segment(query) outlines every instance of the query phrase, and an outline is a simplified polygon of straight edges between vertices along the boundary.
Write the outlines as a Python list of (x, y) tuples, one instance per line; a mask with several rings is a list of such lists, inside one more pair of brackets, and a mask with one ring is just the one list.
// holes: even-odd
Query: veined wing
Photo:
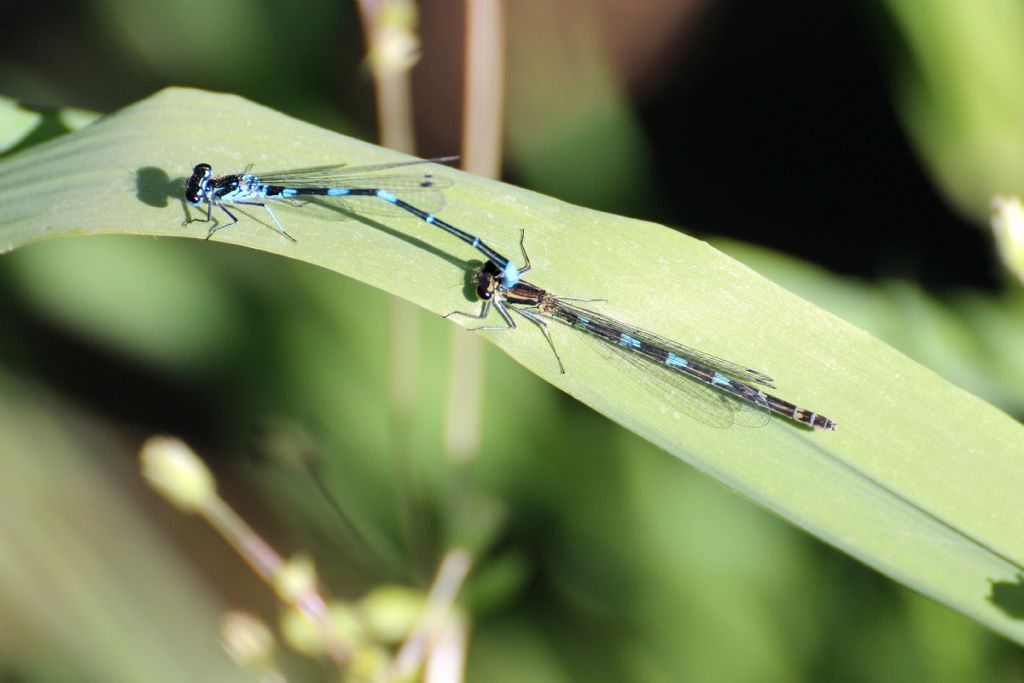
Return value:
[[(345, 179), (350, 180), (363, 176), (380, 176), (382, 171), (413, 166), (442, 163), (457, 160), (459, 157), (445, 157), (434, 159), (420, 159), (371, 165), (363, 165), (351, 166), (347, 164), (336, 164), (255, 174), (265, 181), (275, 184), (289, 184), (285, 181), (300, 181), (304, 178), (315, 179), (319, 181), (327, 179)], [(398, 174), (405, 177), (418, 177), (419, 173)], [(325, 183), (318, 182), (317, 186)], [(431, 172), (423, 172), (429, 175)]]
[(627, 325), (606, 315), (568, 303), (560, 298), (557, 304), (578, 315), (597, 322), (602, 325), (619, 330), (642, 343), (661, 348), (685, 360), (692, 361), (723, 373), (743, 382), (748, 382), (774, 388), (773, 379), (764, 373), (692, 348), (645, 330)]
[[(387, 175), (340, 174), (325, 171), (319, 175), (282, 174), (270, 176), (258, 176), (261, 182), (268, 185), (300, 189), (317, 188), (345, 188), (355, 190), (382, 189), (428, 213), (438, 213), (445, 207), (445, 199), (442, 191), (453, 184), (450, 179), (438, 177), (431, 173), (417, 174)], [(318, 197), (315, 203), (328, 202), (347, 207), (355, 214), (397, 216), (410, 216), (408, 212), (378, 197), (361, 195), (351, 196), (339, 195)], [(301, 197), (298, 201), (312, 201), (311, 197)]]
[[(770, 421), (770, 410), (762, 394), (752, 391), (749, 396), (750, 401), (745, 401), (723, 390), (718, 389), (695, 378), (688, 376), (601, 336), (596, 336), (581, 328), (576, 328), (584, 340), (600, 355), (625, 376), (659, 400), (670, 409), (687, 415), (705, 424), (718, 428), (728, 428), (735, 424), (751, 427), (763, 426)], [(609, 319), (603, 317), (601, 323), (606, 325)], [(586, 313), (585, 309), (577, 309), (582, 316)]]

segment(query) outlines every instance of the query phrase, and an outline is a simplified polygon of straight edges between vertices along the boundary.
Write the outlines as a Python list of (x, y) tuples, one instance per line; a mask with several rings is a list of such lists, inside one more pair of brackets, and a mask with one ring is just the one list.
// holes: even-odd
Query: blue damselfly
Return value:
[[(273, 201), (301, 202), (304, 197), (326, 197), (336, 201), (342, 208), (355, 214), (411, 215), (456, 237), (476, 249), (501, 270), (501, 278), (503, 286), (514, 287), (520, 276), (516, 266), (477, 237), (435, 216), (444, 204), (442, 190), (452, 183), (431, 173), (388, 175), (381, 175), (382, 171), (413, 165), (432, 163), (425, 160), (356, 167), (332, 166), (257, 175), (249, 172), (213, 177), (212, 168), (208, 163), (197, 164), (185, 186), (185, 201), (192, 206), (207, 205), (206, 218), (189, 219), (186, 224), (196, 221), (213, 222), (213, 208), (218, 207), (231, 219), (230, 223), (209, 227), (207, 238), (239, 221), (227, 205), (255, 206), (265, 209), (280, 234), (294, 241), (293, 237), (285, 230), (270, 206)], [(415, 200), (416, 205), (406, 201), (403, 197)]]
[(506, 325), (471, 328), (478, 330), (503, 330), (516, 328), (513, 312), (538, 325), (553, 350), (561, 372), (566, 372), (548, 328), (548, 320), (553, 319), (581, 332), (632, 377), (665, 400), (669, 407), (688, 410), (707, 423), (722, 427), (738, 423), (756, 427), (768, 423), (771, 412), (812, 428), (834, 431), (838, 424), (825, 416), (797, 406), (765, 392), (753, 385), (775, 388), (772, 379), (763, 373), (702, 352), (571, 303), (580, 300), (559, 297), (520, 278), (531, 268), (525, 248), (521, 243), (525, 266), (518, 270), (519, 277), (513, 286), (503, 284), (503, 267), (494, 261), (487, 261), (474, 276), (476, 294), (483, 302), (479, 313), (453, 312), (444, 317), (457, 315), (482, 320), (486, 319), (492, 307), (496, 308)]

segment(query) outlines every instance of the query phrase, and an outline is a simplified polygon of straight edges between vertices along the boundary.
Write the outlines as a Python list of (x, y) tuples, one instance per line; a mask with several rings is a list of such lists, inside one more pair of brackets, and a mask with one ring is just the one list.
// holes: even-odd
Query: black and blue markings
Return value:
[(280, 234), (292, 240), (269, 205), (274, 201), (298, 202), (298, 198), (318, 196), (336, 198), (345, 209), (357, 215), (398, 210), (444, 230), (479, 251), (488, 260), (475, 276), (476, 291), (483, 304), (478, 314), (454, 312), (448, 316), (458, 315), (484, 320), (494, 305), (507, 324), (476, 329), (515, 329), (512, 311), (538, 325), (550, 344), (562, 373), (565, 369), (547, 327), (551, 318), (582, 332), (609, 352), (609, 358), (663, 397), (671, 408), (683, 401), (711, 423), (721, 427), (739, 423), (755, 426), (765, 424), (772, 413), (817, 429), (835, 431), (835, 421), (764, 392), (755, 385), (774, 388), (770, 376), (630, 326), (602, 314), (578, 306), (520, 278), (531, 266), (523, 247), (524, 267), (520, 268), (479, 239), (436, 216), (444, 201), (441, 191), (451, 183), (429, 173), (385, 176), (379, 171), (426, 162), (416, 161), (368, 167), (309, 169), (258, 176), (247, 172), (214, 178), (210, 164), (197, 164), (185, 187), (185, 199), (191, 206), (207, 206), (206, 218), (192, 219), (186, 223), (201, 220), (211, 224), (214, 207), (219, 207), (232, 222), (210, 226), (207, 237), (239, 221), (227, 205), (255, 206), (266, 210)]
[(319, 196), (337, 198), (342, 206), (356, 215), (378, 212), (383, 208), (397, 209), (445, 231), (473, 247), (499, 268), (502, 285), (511, 288), (518, 283), (520, 271), (514, 264), (485, 243), (478, 237), (456, 227), (436, 216), (436, 210), (428, 211), (406, 201), (402, 197), (418, 197), (417, 204), (443, 206), (441, 190), (449, 186), (450, 182), (428, 173), (385, 176), (379, 173), (384, 170), (430, 162), (417, 160), (409, 162), (349, 168), (337, 166), (277, 173), (259, 176), (248, 172), (214, 177), (210, 164), (202, 163), (196, 165), (185, 186), (185, 200), (192, 206), (208, 205), (206, 217), (188, 220), (186, 224), (196, 221), (213, 222), (213, 207), (218, 207), (231, 219), (230, 223), (213, 225), (208, 231), (208, 239), (216, 232), (239, 222), (227, 205), (255, 206), (265, 209), (279, 232), (288, 239), (295, 240), (284, 228), (269, 205), (272, 201), (291, 200), (306, 196)]
[[(503, 330), (517, 328), (511, 312), (515, 312), (539, 326), (553, 350), (561, 371), (566, 371), (548, 329), (548, 319), (554, 319), (586, 334), (588, 338), (603, 342), (602, 347), (634, 377), (644, 377), (643, 383), (666, 396), (670, 402), (685, 401), (710, 423), (721, 427), (738, 422), (754, 426), (766, 424), (771, 412), (815, 429), (834, 431), (838, 425), (833, 420), (769, 394), (753, 385), (775, 388), (771, 378), (760, 372), (685, 346), (571, 303), (569, 299), (558, 297), (520, 278), (511, 286), (504, 284), (504, 265), (490, 260), (475, 275), (476, 294), (483, 302), (479, 313), (452, 312), (447, 317), (458, 315), (481, 320), (486, 319), (493, 304), (504, 320), (505, 325), (474, 328)], [(518, 271), (519, 277), (530, 269), (530, 261), (523, 247), (525, 266)]]

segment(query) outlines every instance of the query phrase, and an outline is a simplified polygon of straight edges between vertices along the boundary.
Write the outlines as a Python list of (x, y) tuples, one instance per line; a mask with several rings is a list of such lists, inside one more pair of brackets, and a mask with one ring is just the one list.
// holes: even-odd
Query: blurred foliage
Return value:
[(33, 107), (7, 97), (0, 96), (0, 153), (13, 153), (20, 149), (25, 148), (87, 125), (97, 118), (98, 114), (72, 108), (55, 108)]
[[(205, 679), (242, 682), (247, 677), (228, 663), (217, 645), (217, 611), (224, 606), (197, 577), (192, 562), (181, 556), (143, 515), (140, 505), (145, 499), (131, 461), (123, 456), (133, 445), (121, 425), (113, 425), (58, 398), (34, 382), (14, 377), (6, 367), (0, 373), (0, 460), (5, 474), (0, 479), (3, 551), (0, 556), (0, 623), (3, 633), (4, 667), (19, 680), (122, 680), (175, 681)], [(229, 553), (215, 551), (205, 558), (210, 563)]]
[[(231, 605), (272, 613), (269, 598), (229, 551), (191, 520), (179, 518), (142, 491), (129, 470), (138, 443), (154, 429), (187, 435), (217, 466), (228, 496), (283, 547), (313, 551), (333, 591), (352, 596), (387, 581), (423, 582), (437, 558), (452, 492), (465, 483), (439, 459), (451, 326), (422, 315), (419, 375), (411, 378), (420, 405), (404, 441), (414, 461), (412, 530), (398, 512), (392, 425), (387, 396), (387, 297), (376, 290), (300, 264), (217, 244), (106, 238), (42, 243), (0, 258), (0, 458), (0, 543), (0, 681), (245, 680), (216, 654), (215, 613)], [(906, 590), (828, 549), (562, 395), (487, 346), (487, 383), (504, 388), (500, 400), (488, 396), (483, 455), (473, 476), (474, 504), (501, 521), (467, 592), (475, 609), (468, 678), (477, 681), (873, 680), (1015, 680), (1024, 673), (1020, 652), (967, 619)], [(220, 4), (107, 1), (76, 4), (87, 29), (40, 39), (39, 69), (5, 68), (1, 86), (32, 101), (86, 105), (89, 89), (116, 99), (87, 105), (111, 110), (168, 82), (233, 91), (327, 126), (365, 133), (369, 91), (359, 77), (360, 43), (353, 9), (333, 2)], [(1020, 191), (1017, 155), (1024, 87), (1013, 76), (1024, 25), (1013, 2), (892, 2), (894, 95), (909, 131), (947, 198), (982, 225), (991, 193)], [(1024, 311), (1019, 290), (930, 292), (909, 281), (860, 282), (835, 278), (776, 253), (723, 242), (719, 246), (801, 295), (870, 331), (958, 384), (1018, 415), (1022, 413)], [(624, 87), (605, 71), (599, 41), (577, 39), (601, 107), (578, 106), (567, 119), (542, 115), (559, 81), (531, 92), (531, 80), (511, 81), (513, 111), (540, 111), (521, 132), (510, 127), (511, 152), (522, 175), (548, 191), (578, 198), (580, 189), (615, 188), (650, 175), (644, 142)], [(0, 110), (0, 131), (30, 129), (35, 136), (10, 136), (15, 151), (77, 126), (19, 123), (9, 107)], [(510, 72), (574, 63), (549, 40), (533, 40)], [(318, 467), (349, 518), (347, 527), (310, 482), (309, 466)], [(66, 61), (106, 66), (49, 80), (44, 65), (51, 60)], [(583, 132), (553, 154), (566, 129)], [(301, 670), (295, 680), (324, 680), (323, 672)], [(426, 102), (447, 115), (447, 99)]]
[(986, 219), (992, 197), (999, 192), (1019, 193), (1024, 185), (1024, 166), (1020, 161), (1020, 150), (1024, 145), (1024, 89), (1019, 84), (1019, 66), (1024, 63), (1024, 4), (994, 0), (966, 3), (925, 0), (918, 2), (883, 0), (900, 38), (900, 58), (894, 63), (896, 103), (901, 107), (906, 127), (947, 198), (980, 223)]

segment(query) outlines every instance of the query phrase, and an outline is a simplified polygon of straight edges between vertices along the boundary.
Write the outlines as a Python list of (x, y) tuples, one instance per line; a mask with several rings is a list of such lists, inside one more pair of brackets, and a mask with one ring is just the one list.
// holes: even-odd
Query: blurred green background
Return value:
[[(470, 681), (1011, 681), (1024, 676), (1020, 651), (965, 618), (890, 582), (751, 505), (560, 393), (487, 346), (484, 396), (481, 451), (472, 467), (455, 467), (443, 454), (445, 422), (461, 410), (452, 379), (454, 326), (419, 313), (396, 327), (386, 295), (322, 270), (213, 242), (97, 237), (39, 243), (0, 260), (0, 682), (250, 680), (218, 651), (217, 618), (230, 605), (273, 616), (274, 600), (224, 544), (196, 520), (181, 517), (136, 481), (134, 456), (143, 438), (156, 431), (181, 435), (214, 465), (226, 497), (283, 552), (311, 551), (334, 595), (353, 599), (385, 581), (426, 585), (443, 550), (455, 540), (473, 539), (477, 567), (465, 594), (472, 626), (467, 674)], [(1024, 414), (1024, 301), (1014, 280), (1001, 272), (986, 230), (990, 196), (1024, 188), (1024, 87), (1015, 68), (1024, 64), (1024, 8), (1001, 2), (756, 3), (661, 0), (642, 3), (518, 0), (507, 5), (506, 179), (580, 204), (661, 222), (696, 234), (1018, 417)], [(3, 140), (8, 155), (60, 133), (66, 125), (50, 108), (109, 112), (173, 83), (231, 92), (332, 129), (375, 142), (374, 105), (357, 8), (348, 2), (94, 0), (15, 5), (0, 22), (0, 90), (41, 115), (27, 135)], [(464, 4), (434, 0), (420, 4), (421, 61), (413, 73), (420, 156), (460, 152)], [(326, 671), (291, 661), (293, 680), (330, 680)], [(313, 467), (345, 510), (339, 517), (309, 475)], [(392, 361), (396, 340), (414, 341), (407, 366)], [(4, 109), (0, 130), (26, 130)], [(202, 152), (181, 141), (186, 162), (200, 161)]]

